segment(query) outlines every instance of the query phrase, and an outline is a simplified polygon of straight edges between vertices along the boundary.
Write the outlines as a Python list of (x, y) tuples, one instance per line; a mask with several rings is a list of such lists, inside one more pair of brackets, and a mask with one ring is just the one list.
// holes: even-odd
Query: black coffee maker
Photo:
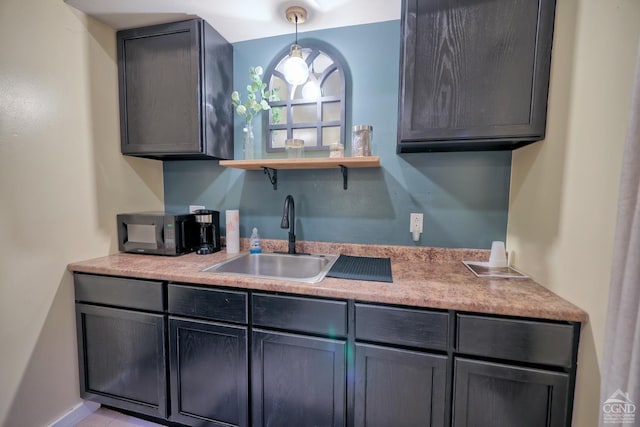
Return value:
[(200, 245), (196, 251), (196, 253), (201, 255), (210, 254), (221, 250), (220, 246), (219, 225), (219, 211), (201, 209), (194, 212), (196, 222), (200, 224)]

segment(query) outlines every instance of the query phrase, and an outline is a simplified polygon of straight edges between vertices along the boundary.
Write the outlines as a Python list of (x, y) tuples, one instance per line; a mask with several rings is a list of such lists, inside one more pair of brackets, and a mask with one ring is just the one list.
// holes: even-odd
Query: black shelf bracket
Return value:
[[(278, 172), (279, 170), (267, 167), (262, 167), (263, 171), (268, 177), (269, 180), (273, 187), (273, 190), (277, 190)], [(340, 169), (343, 179), (343, 189), (346, 190), (348, 189), (348, 167), (343, 165), (339, 165)]]
[(348, 169), (347, 167), (343, 165), (339, 165), (343, 176), (343, 189), (346, 190), (348, 189)]
[(277, 190), (277, 169), (267, 168), (269, 167), (263, 167), (263, 171), (267, 176), (273, 187), (273, 190)]

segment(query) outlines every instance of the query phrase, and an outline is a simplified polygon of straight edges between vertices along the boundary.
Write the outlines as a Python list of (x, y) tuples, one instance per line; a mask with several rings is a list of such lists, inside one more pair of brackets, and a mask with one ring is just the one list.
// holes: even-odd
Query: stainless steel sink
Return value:
[(314, 283), (320, 282), (331, 268), (337, 259), (339, 255), (305, 254), (299, 254), (263, 253), (257, 254), (243, 253), (238, 256), (204, 269), (205, 272), (243, 275), (255, 277)]

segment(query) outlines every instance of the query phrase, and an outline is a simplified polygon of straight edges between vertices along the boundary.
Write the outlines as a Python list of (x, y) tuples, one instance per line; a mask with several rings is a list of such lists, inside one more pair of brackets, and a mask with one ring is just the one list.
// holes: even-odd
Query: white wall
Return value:
[(513, 157), (507, 246), (516, 265), (532, 275), (537, 281), (587, 311), (591, 320), (582, 331), (574, 419), (574, 426), (596, 426), (599, 414), (600, 363), (602, 352), (622, 152), (629, 115), (630, 95), (640, 32), (640, 3), (636, 0), (558, 0), (557, 7), (546, 140), (514, 152)]
[(0, 396), (0, 426), (46, 426), (79, 402), (72, 280), (65, 266), (71, 262), (117, 252), (115, 237), (115, 213), (124, 210), (163, 208), (162, 165), (159, 161), (125, 158), (119, 154), (119, 129), (114, 31), (86, 17), (60, 0), (0, 0)]

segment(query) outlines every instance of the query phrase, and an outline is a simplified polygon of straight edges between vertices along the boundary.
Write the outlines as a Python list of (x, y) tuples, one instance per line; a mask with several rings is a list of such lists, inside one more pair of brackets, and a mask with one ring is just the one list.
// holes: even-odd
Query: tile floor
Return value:
[(80, 422), (74, 427), (164, 427), (155, 423), (140, 419), (101, 407), (95, 412)]

